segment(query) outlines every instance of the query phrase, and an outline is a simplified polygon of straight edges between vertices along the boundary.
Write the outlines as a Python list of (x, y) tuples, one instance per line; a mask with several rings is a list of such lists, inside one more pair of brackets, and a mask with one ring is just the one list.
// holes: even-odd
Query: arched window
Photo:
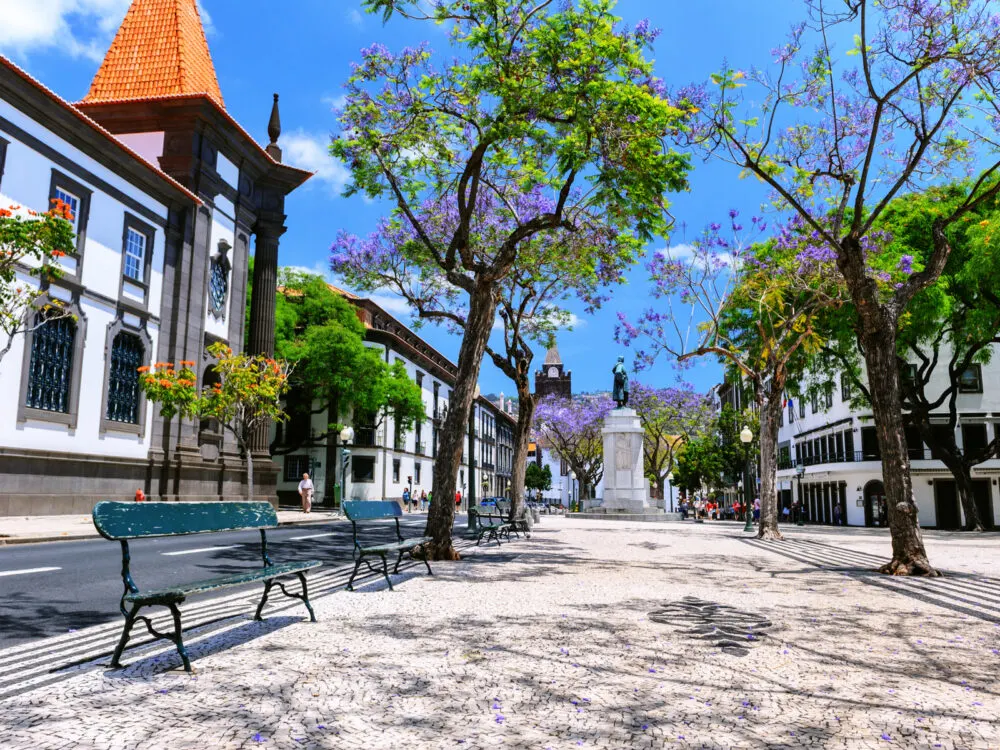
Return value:
[(77, 326), (72, 318), (66, 317), (54, 320), (44, 321), (44, 313), (39, 313), (35, 323), (43, 323), (33, 332), (31, 340), (31, 352), (25, 401), (26, 407), (52, 412), (69, 413), (73, 366), (74, 348)]
[(110, 421), (129, 424), (139, 424), (139, 377), (138, 368), (142, 365), (145, 353), (141, 339), (136, 335), (121, 331), (114, 338), (111, 351), (106, 418)]

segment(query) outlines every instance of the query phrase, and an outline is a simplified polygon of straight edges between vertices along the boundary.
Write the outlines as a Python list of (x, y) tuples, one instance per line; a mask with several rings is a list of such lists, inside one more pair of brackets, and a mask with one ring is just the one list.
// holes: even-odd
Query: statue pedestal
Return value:
[(642, 513), (650, 511), (648, 483), (644, 475), (644, 458), (643, 451), (644, 431), (636, 411), (629, 408), (619, 408), (610, 412), (606, 419), (602, 430), (604, 451), (604, 495), (602, 509), (608, 513)]

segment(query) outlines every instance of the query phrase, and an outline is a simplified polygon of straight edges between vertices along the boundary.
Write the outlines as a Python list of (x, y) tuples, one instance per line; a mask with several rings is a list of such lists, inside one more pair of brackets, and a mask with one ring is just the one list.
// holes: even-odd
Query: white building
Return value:
[[(871, 412), (851, 409), (849, 385), (837, 376), (831, 395), (809, 400), (789, 400), (784, 409), (779, 434), (779, 485), (781, 505), (790, 506), (794, 498), (803, 500), (810, 523), (833, 523), (835, 506), (839, 504), (843, 521), (853, 526), (876, 526), (886, 524), (880, 454)], [(914, 427), (906, 430), (914, 494), (922, 527), (958, 529), (964, 521), (953, 477), (940, 460), (935, 460)], [(1000, 430), (1000, 375), (1000, 363), (970, 368), (956, 401), (960, 421), (955, 436), (958, 446), (985, 446)], [(972, 469), (977, 505), (985, 525), (992, 526), (1000, 517), (1000, 459), (994, 458)], [(941, 365), (932, 373), (926, 391), (932, 397), (947, 388), (946, 364)]]
[[(455, 365), (373, 301), (337, 290), (357, 308), (359, 318), (366, 327), (366, 344), (379, 350), (388, 365), (400, 361), (422, 392), (427, 417), (408, 431), (398, 431), (391, 416), (364, 419), (361, 415), (341, 415), (339, 422), (350, 424), (354, 431), (353, 443), (347, 446), (350, 452), (347, 487), (348, 498), (364, 500), (401, 499), (404, 488), (419, 497), (422, 492), (432, 493), (433, 468), (441, 429), (448, 410), (456, 369)], [(475, 401), (465, 435), (462, 464), (456, 479), (464, 508), (484, 497), (505, 496), (510, 488), (514, 419), (481, 395)], [(317, 504), (333, 506), (335, 487), (342, 486), (343, 454), (338, 438), (331, 441), (323, 437), (331, 420), (325, 410), (312, 416), (312, 424), (307, 427), (318, 439), (301, 442), (309, 446), (273, 458), (280, 470), (278, 493), (283, 503), (298, 504), (297, 486), (303, 473), (312, 471)]]
[[(277, 99), (271, 104), (270, 145), (261, 147), (226, 111), (195, 0), (134, 0), (86, 95), (74, 104), (64, 100), (0, 55), (0, 208), (16, 205), (43, 213), (56, 198), (71, 206), (77, 251), (62, 260), (63, 276), (46, 284), (47, 295), (68, 305), (74, 317), (48, 322), (16, 342), (0, 363), (0, 515), (87, 513), (99, 500), (132, 498), (139, 488), (150, 498), (203, 500), (240, 497), (245, 486), (245, 465), (235, 445), (212, 421), (165, 420), (139, 394), (137, 368), (155, 362), (193, 361), (201, 387), (214, 377), (208, 346), (220, 341), (243, 350), (249, 252), (255, 248), (256, 262), (248, 339), (254, 352), (273, 354), (275, 289), (279, 239), (285, 229), (284, 197), (312, 175), (281, 163)], [(264, 499), (273, 498), (275, 476), (264, 470), (256, 482)]]

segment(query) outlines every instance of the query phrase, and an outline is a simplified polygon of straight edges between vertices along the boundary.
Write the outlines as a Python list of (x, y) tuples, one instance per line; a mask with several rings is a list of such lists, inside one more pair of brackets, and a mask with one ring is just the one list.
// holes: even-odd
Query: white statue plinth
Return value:
[(644, 460), (643, 449), (644, 431), (636, 411), (629, 408), (619, 408), (610, 412), (606, 419), (602, 430), (604, 451), (604, 495), (602, 507), (606, 513), (643, 513), (649, 511), (648, 481), (644, 475)]

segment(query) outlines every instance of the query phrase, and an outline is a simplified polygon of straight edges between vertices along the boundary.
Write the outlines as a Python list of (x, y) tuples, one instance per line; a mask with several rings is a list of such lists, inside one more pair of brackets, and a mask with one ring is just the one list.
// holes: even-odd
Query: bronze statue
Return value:
[(619, 355), (617, 363), (613, 369), (614, 380), (613, 399), (615, 401), (617, 408), (623, 408), (628, 405), (629, 395), (629, 380), (627, 371), (624, 362), (625, 358)]

